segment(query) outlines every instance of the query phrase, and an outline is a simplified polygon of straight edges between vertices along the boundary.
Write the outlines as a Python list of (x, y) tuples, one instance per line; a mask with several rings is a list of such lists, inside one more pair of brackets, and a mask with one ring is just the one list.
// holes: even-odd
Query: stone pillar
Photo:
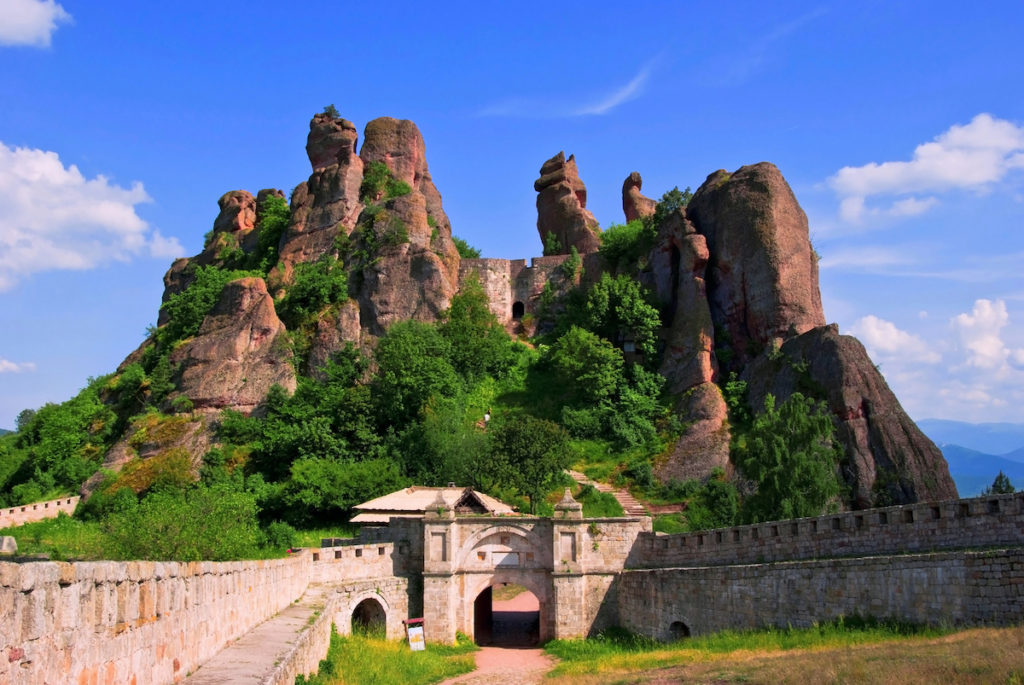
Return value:
[(454, 644), (457, 627), (456, 607), (459, 599), (453, 574), (454, 566), (454, 511), (446, 504), (440, 490), (437, 497), (425, 513), (423, 530), (424, 538), (423, 595), (424, 631), (427, 641)]
[(584, 625), (585, 621), (584, 603), (585, 599), (585, 582), (582, 546), (584, 539), (584, 526), (582, 516), (582, 505), (572, 498), (570, 491), (566, 489), (563, 498), (555, 507), (552, 522), (553, 568), (552, 575), (553, 599), (552, 606), (556, 607), (553, 638), (558, 639), (568, 639), (586, 636), (589, 626)]

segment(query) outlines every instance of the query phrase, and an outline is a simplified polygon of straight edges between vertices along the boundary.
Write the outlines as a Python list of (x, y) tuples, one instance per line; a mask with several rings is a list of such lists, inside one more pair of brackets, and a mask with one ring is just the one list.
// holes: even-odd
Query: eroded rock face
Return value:
[(727, 472), (731, 472), (729, 457), (730, 434), (728, 423), (728, 410), (720, 391), (715, 384), (709, 382), (695, 386), (679, 397), (675, 411), (690, 424), (687, 429), (677, 441), (668, 457), (655, 463), (655, 476), (662, 482), (707, 479), (715, 468), (721, 468)]
[(562, 151), (541, 166), (540, 175), (533, 186), (538, 193), (537, 202), (538, 218), (537, 225), (542, 244), (548, 245), (547, 235), (553, 234), (560, 247), (557, 254), (568, 254), (573, 246), (581, 254), (596, 252), (600, 245), (600, 230), (597, 220), (586, 208), (587, 190), (580, 177), (573, 155), (566, 159)]
[(622, 190), (622, 201), (624, 214), (627, 222), (654, 215), (658, 202), (641, 194), (642, 180), (641, 175), (634, 171), (625, 179)]
[(279, 384), (291, 393), (297, 385), (291, 361), (291, 350), (281, 337), (285, 332), (284, 324), (279, 320), (263, 279), (250, 277), (233, 281), (226, 286), (213, 310), (204, 320), (197, 336), (173, 352), (171, 356), (172, 365), (180, 365), (180, 376), (177, 383), (180, 393), (188, 397), (198, 410), (215, 410), (229, 408), (248, 413), (261, 403), (272, 385)]
[(713, 320), (727, 339), (717, 341), (719, 346), (729, 345), (734, 353), (732, 366), (737, 368), (773, 342), (780, 342), (825, 323), (818, 284), (817, 260), (809, 239), (807, 219), (787, 183), (774, 165), (764, 162), (740, 168), (733, 175), (721, 170), (711, 174), (695, 194), (688, 207), (688, 216), (707, 241), (710, 257), (707, 272), (707, 289)]
[(338, 236), (350, 233), (363, 207), (358, 195), (363, 176), (363, 161), (357, 153), (358, 135), (355, 127), (350, 121), (325, 114), (316, 114), (311, 121), (306, 147), (312, 168), (312, 173), (307, 181), (298, 185), (291, 198), (291, 222), (282, 239), (280, 251), (281, 282), (289, 282), (295, 264), (314, 261), (334, 250)]
[(359, 272), (355, 278), (362, 328), (372, 335), (380, 335), (394, 322), (406, 320), (434, 321), (447, 308), (458, 287), (459, 256), (451, 237), (450, 225), (441, 205), (440, 196), (433, 184), (426, 163), (423, 139), (415, 125), (409, 121), (380, 117), (367, 125), (360, 155), (367, 166), (375, 162), (384, 163), (396, 179), (409, 185), (411, 192), (379, 202), (362, 213), (352, 234), (355, 243), (366, 251), (372, 246), (376, 259), (358, 266)]
[(323, 378), (322, 370), (333, 355), (344, 348), (347, 342), (359, 349), (361, 341), (360, 313), (358, 304), (353, 300), (347, 300), (334, 311), (318, 320), (308, 356), (308, 365), (312, 374), (319, 379)]
[(856, 508), (956, 498), (957, 492), (942, 454), (907, 415), (857, 339), (840, 334), (835, 324), (812, 329), (782, 345), (779, 354), (763, 354), (748, 365), (742, 376), (747, 383), (751, 407), (762, 408), (765, 395), (771, 392), (780, 403), (797, 391), (817, 397), (825, 396), (836, 425), (836, 436), (845, 449), (843, 475), (852, 492)]

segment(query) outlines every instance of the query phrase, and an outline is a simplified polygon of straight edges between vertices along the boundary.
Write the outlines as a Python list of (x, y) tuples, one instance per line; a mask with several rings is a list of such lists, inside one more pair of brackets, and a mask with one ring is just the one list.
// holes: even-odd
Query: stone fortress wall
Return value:
[(50, 518), (55, 518), (61, 512), (72, 515), (79, 501), (80, 496), (73, 496), (47, 501), (13, 507), (0, 508), (0, 528), (12, 527)]
[(559, 271), (559, 267), (568, 259), (570, 255), (554, 255), (532, 258), (528, 267), (525, 259), (514, 260), (493, 258), (461, 259), (459, 270), (460, 289), (470, 274), (476, 274), (488, 298), (490, 308), (501, 324), (514, 333), (518, 324), (525, 315), (536, 315), (541, 294), (549, 281), (557, 288), (567, 279)]
[(325, 652), (331, 623), (346, 634), (359, 605), (370, 603), (383, 610), (389, 637), (401, 637), (405, 618), (425, 616), (429, 640), (453, 640), (455, 630), (472, 630), (472, 603), (484, 588), (499, 582), (522, 582), (541, 600), (542, 637), (580, 637), (614, 624), (658, 638), (767, 625), (801, 625), (857, 614), (921, 622), (965, 625), (1008, 624), (1024, 621), (1024, 493), (862, 511), (678, 535), (651, 534), (650, 519), (444, 517), (393, 520), (389, 529), (366, 528), (357, 540), (326, 540), (322, 547), (278, 560), (234, 562), (63, 562), (0, 563), (0, 685), (49, 682), (176, 683), (230, 643), (312, 590), (322, 599), (322, 611), (281, 666), (286, 679), (314, 667)]

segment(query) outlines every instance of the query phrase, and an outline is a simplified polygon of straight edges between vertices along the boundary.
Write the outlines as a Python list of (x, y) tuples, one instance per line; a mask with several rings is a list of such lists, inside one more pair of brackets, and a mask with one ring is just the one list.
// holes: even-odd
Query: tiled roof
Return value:
[(387, 516), (419, 516), (434, 506), (439, 493), (449, 508), (455, 508), (456, 504), (466, 495), (475, 497), (486, 510), (493, 514), (513, 514), (512, 508), (499, 500), (469, 488), (451, 487), (430, 487), (412, 486), (357, 505), (355, 509), (360, 512), (352, 521), (356, 523), (369, 522), (368, 517), (373, 514), (374, 519), (381, 518), (372, 522), (381, 522), (386, 520)]

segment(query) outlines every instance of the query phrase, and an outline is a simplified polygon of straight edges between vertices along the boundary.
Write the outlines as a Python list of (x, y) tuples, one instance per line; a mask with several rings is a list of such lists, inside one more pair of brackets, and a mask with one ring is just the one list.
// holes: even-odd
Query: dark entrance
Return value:
[(522, 319), (525, 313), (525, 307), (524, 303), (520, 301), (515, 301), (512, 306), (512, 317), (514, 320), (518, 320)]
[(363, 600), (357, 605), (352, 614), (352, 633), (379, 633), (383, 634), (386, 630), (386, 613), (381, 603), (371, 597)]
[(670, 623), (669, 630), (670, 639), (674, 641), (689, 637), (690, 637), (690, 631), (687, 625), (680, 621)]
[(532, 646), (538, 644), (540, 619), (539, 603), (535, 595), (521, 586), (506, 583), (487, 588), (481, 592), (474, 603), (474, 637), (477, 644), (485, 645), (518, 646)]

